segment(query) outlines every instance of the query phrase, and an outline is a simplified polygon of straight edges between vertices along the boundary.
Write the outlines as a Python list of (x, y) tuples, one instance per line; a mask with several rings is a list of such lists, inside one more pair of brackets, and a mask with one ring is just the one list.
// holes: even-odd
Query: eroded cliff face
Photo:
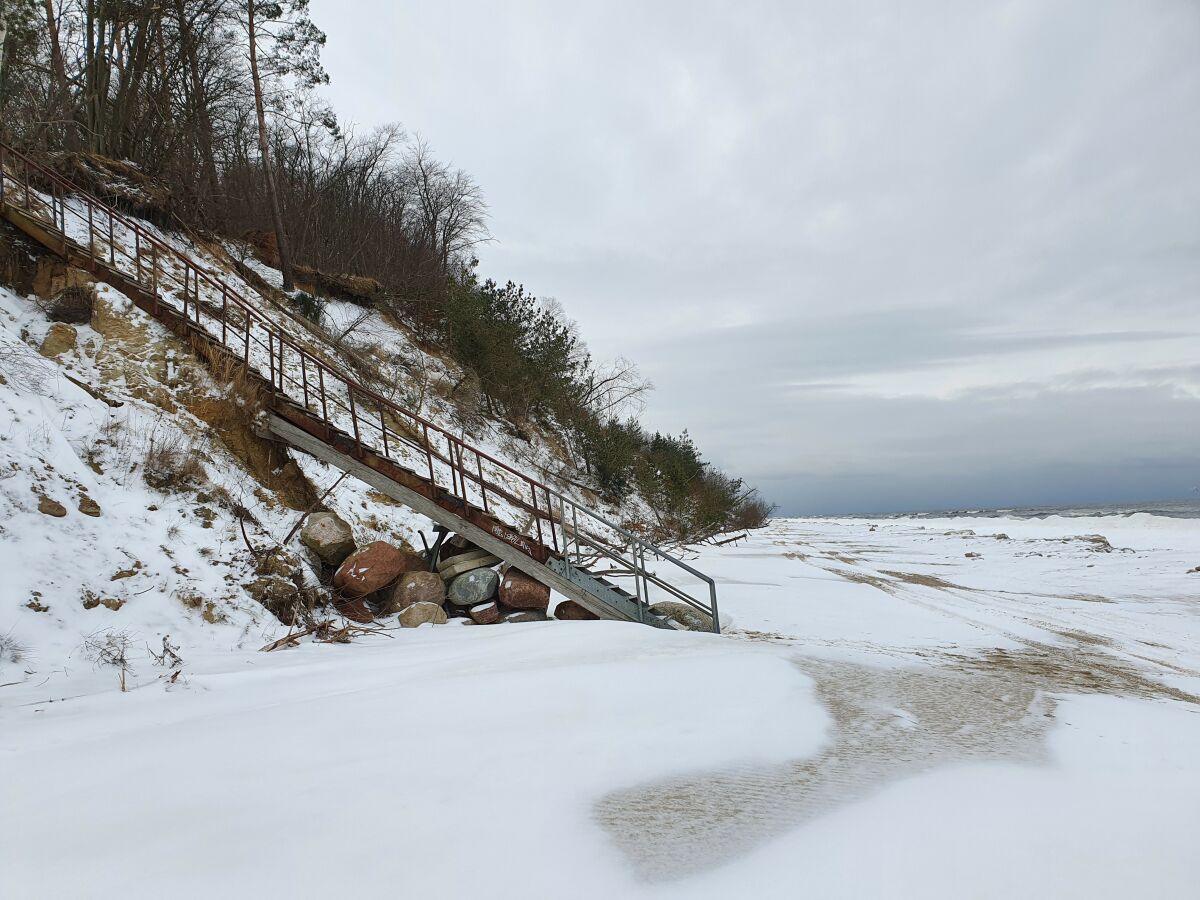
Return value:
[[(122, 633), (157, 647), (166, 635), (183, 652), (196, 643), (256, 648), (303, 612), (329, 600), (322, 563), (295, 540), (294, 527), (305, 512), (324, 507), (336, 509), (362, 541), (381, 537), (407, 547), (421, 523), (403, 508), (367, 502), (365, 490), (345, 479), (336, 493), (319, 497), (338, 477), (311, 459), (300, 464), (289, 449), (259, 435), (257, 389), (238, 369), (203, 356), (137, 308), (117, 291), (5, 234), (0, 260), (17, 289), (0, 287), (0, 417), (7, 423), (0, 437), (0, 564), (4, 574), (0, 629), (28, 650), (17, 667), (6, 665), (5, 680), (24, 680), (77, 661), (88, 635)], [(66, 294), (72, 294), (71, 315), (63, 315)]]

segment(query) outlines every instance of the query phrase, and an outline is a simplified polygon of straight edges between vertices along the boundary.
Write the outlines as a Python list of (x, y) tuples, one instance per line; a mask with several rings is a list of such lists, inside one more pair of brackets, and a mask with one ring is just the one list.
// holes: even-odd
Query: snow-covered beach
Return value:
[(547, 622), (497, 628), (423, 627), (344, 645), (309, 645), (269, 654), (185, 639), (183, 675), (172, 685), (140, 663), (130, 693), (120, 694), (113, 674), (81, 662), (0, 691), (0, 867), (4, 896), (348, 896), (497, 897), (892, 897), (1196, 897), (1200, 887), (1194, 840), (1200, 821), (1200, 571), (1200, 520), (1138, 516), (1083, 519), (780, 519), (736, 544), (699, 550), (703, 567), (718, 577), (726, 635), (671, 633), (611, 622)]

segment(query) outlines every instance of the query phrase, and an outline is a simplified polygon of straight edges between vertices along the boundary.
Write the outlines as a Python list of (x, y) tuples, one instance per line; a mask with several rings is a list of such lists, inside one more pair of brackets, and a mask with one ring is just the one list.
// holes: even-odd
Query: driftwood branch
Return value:
[(291, 632), (277, 639), (272, 641), (260, 648), (260, 652), (271, 652), (283, 647), (294, 646), (298, 644), (300, 638), (313, 634), (319, 630), (326, 627), (329, 623), (327, 621), (317, 623), (301, 630)]

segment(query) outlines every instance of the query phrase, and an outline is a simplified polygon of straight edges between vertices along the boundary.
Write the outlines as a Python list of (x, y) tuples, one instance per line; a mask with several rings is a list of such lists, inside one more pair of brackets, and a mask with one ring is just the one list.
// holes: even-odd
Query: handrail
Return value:
[[(162, 300), (181, 302), (185, 322), (268, 377), (274, 392), (302, 407), (322, 423), (353, 438), (357, 449), (381, 453), (369, 436), (378, 435), (384, 457), (401, 465), (391, 446), (405, 446), (416, 451), (431, 484), (465, 504), (472, 503), (468, 484), (474, 484), (485, 513), (498, 499), (533, 518), (526, 529), (512, 529), (533, 541), (552, 548), (570, 565), (570, 544), (574, 539), (577, 565), (581, 563), (580, 538), (595, 551), (632, 568), (639, 608), (648, 606), (651, 583), (711, 616), (714, 630), (719, 630), (714, 579), (571, 498), (468, 443), (437, 424), (387, 398), (344, 373), (291, 339), (284, 329), (227, 282), (132, 219), (7, 144), (0, 142), (0, 205), (9, 204), (49, 223), (53, 232), (78, 246), (85, 223), (87, 257), (149, 288), (156, 305)], [(708, 588), (707, 604), (646, 568), (647, 553), (702, 581)], [(596, 534), (590, 540), (579, 527), (579, 518), (607, 530), (630, 549), (634, 561), (625, 559), (617, 545)], [(30, 182), (30, 172), (49, 185), (49, 199)], [(407, 422), (415, 438), (389, 427), (388, 416), (397, 424)], [(8, 173), (10, 159), (21, 163), (23, 180)], [(436, 465), (448, 469), (450, 485), (439, 484)], [(132, 250), (118, 239), (118, 224), (132, 240)], [(78, 235), (73, 237), (68, 228), (68, 213), (79, 223)], [(69, 196), (85, 206), (86, 213), (69, 207)], [(34, 198), (49, 211), (47, 216), (35, 209)], [(133, 273), (118, 268), (118, 256)], [(108, 245), (97, 254), (97, 238)], [(182, 277), (171, 270), (171, 262), (182, 269)], [(445, 439), (445, 455), (434, 446)], [(201, 283), (212, 296), (202, 297)], [(241, 319), (230, 319), (231, 307)], [(206, 306), (209, 323), (202, 321)]]

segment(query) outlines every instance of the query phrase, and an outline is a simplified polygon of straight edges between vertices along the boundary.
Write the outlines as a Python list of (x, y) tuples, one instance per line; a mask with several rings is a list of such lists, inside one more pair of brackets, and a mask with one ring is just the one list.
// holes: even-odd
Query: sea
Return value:
[(1089, 505), (1021, 507), (992, 509), (963, 509), (906, 513), (892, 513), (876, 515), (870, 518), (935, 519), (957, 517), (972, 517), (1043, 518), (1053, 516), (1070, 517), (1124, 516), (1140, 513), (1173, 518), (1200, 519), (1200, 498), (1195, 499), (1150, 501), (1138, 503), (1099, 504)]

